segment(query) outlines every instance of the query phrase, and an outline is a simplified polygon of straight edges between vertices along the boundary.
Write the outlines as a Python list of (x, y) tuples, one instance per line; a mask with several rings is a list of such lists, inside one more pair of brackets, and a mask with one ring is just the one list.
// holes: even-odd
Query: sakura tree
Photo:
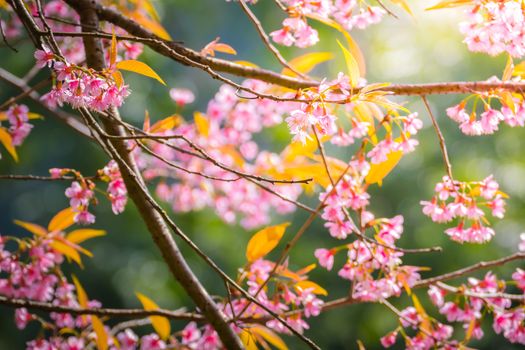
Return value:
[[(454, 148), (445, 141), (441, 127), (458, 127), (464, 138), (495, 134), (501, 129), (525, 126), (525, 62), (518, 61), (525, 56), (525, 2), (521, 0), (450, 0), (429, 4), (428, 11), (459, 12), (464, 18), (457, 26), (469, 51), (508, 57), (500, 76), (476, 81), (405, 84), (365, 80), (365, 59), (352, 33), (380, 23), (383, 18), (405, 12), (407, 22), (414, 14), (406, 0), (259, 0), (273, 4), (282, 13), (282, 26), (272, 29), (259, 20), (258, 0), (224, 1), (223, 6), (239, 7), (258, 33), (259, 39), (282, 67), (279, 72), (260, 68), (261, 63), (238, 60), (244, 50), (215, 39), (200, 50), (188, 48), (179, 37), (169, 35), (150, 0), (0, 0), (2, 42), (14, 57), (30, 47), (35, 57), (20, 78), (11, 67), (0, 68), (0, 79), (19, 91), (0, 104), (2, 156), (23, 164), (17, 153), (45, 117), (60, 120), (72, 131), (90, 140), (107, 158), (106, 166), (88, 172), (48, 164), (49, 174), (0, 174), (0, 181), (30, 181), (59, 184), (64, 190), (64, 204), (48, 222), (32, 222), (12, 217), (20, 232), (0, 235), (0, 304), (14, 309), (14, 322), (21, 331), (30, 323), (41, 328), (36, 338), (27, 340), (27, 349), (142, 349), (287, 349), (287, 338), (296, 337), (304, 348), (320, 349), (309, 336), (310, 320), (329, 310), (357, 304), (380, 304), (399, 322), (389, 333), (377, 340), (386, 348), (396, 345), (411, 349), (464, 349), (490, 332), (502, 335), (511, 344), (525, 344), (525, 270), (515, 265), (525, 259), (525, 233), (497, 231), (492, 225), (505, 217), (506, 203), (513, 189), (501, 187), (491, 171), (481, 178), (462, 178), (453, 172)], [(88, 240), (103, 240), (107, 232), (98, 226), (94, 207), (107, 200), (115, 216), (135, 205), (143, 223), (143, 234), (151, 236), (172, 276), (193, 302), (180, 310), (165, 309), (140, 291), (135, 291), (143, 309), (117, 309), (93, 298), (74, 273), (87, 258), (98, 259), (82, 245)], [(419, 214), (442, 226), (442, 232), (430, 232), (469, 250), (480, 244), (490, 245), (495, 235), (510, 235), (518, 242), (513, 254), (489, 260), (480, 255), (478, 263), (435, 275), (427, 267), (433, 259), (445, 259), (440, 246), (417, 248), (397, 244), (404, 232), (405, 212), (383, 217), (372, 209), (375, 195), (402, 159), (424, 143), (441, 151), (444, 173), (439, 183), (425, 185), (434, 195), (420, 198)], [(156, 55), (204, 74), (222, 84), (203, 112), (192, 108), (194, 92), (181, 87), (165, 87), (174, 104), (173, 113), (165, 118), (150, 117), (147, 104), (132, 118), (118, 111), (142, 86), (129, 86), (125, 79), (132, 72), (166, 85), (165, 80), (142, 56), (145, 46)], [(250, 238), (245, 248), (245, 264), (232, 271), (220, 267), (214, 254), (203, 249), (182, 230), (174, 214), (201, 210), (210, 207), (225, 224), (242, 226)], [(323, 245), (307, 251), (311, 264), (299, 267), (290, 257), (291, 250), (300, 249), (314, 220), (323, 222)], [(178, 245), (189, 247), (223, 283), (222, 294), (211, 294), (209, 282), (196, 275)], [(259, 140), (259, 135), (282, 123), (287, 126), (290, 142), (278, 152)], [(330, 29), (338, 39), (336, 52), (301, 51), (320, 42), (319, 28)], [(346, 66), (338, 75), (314, 78), (312, 70), (337, 56), (343, 57)], [(315, 268), (349, 290), (344, 298), (330, 298), (330, 288), (309, 276)], [(455, 104), (444, 110), (434, 110), (431, 99), (438, 94), (457, 95)], [(295, 232), (290, 232), (289, 214), (298, 210), (309, 215)], [(432, 125), (436, 139), (417, 139), (424, 122)], [(514, 267), (512, 274), (499, 276), (490, 269), (508, 264)], [(297, 56), (288, 59), (279, 51), (284, 47), (296, 47)], [(405, 101), (421, 100), (421, 110), (409, 110)], [(30, 110), (28, 101), (46, 111), (43, 115)], [(406, 299), (403, 308), (396, 306), (401, 295)], [(166, 13), (177, 4), (165, 2)], [(486, 270), (483, 278), (473, 277), (481, 270)], [(368, 345), (358, 340), (360, 350)], [(232, 240), (225, 231), (223, 240)]]

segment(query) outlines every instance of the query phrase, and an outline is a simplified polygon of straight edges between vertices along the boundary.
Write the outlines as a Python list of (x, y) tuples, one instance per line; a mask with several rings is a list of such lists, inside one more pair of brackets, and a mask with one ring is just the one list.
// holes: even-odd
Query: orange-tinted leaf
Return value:
[(15, 148), (12, 142), (12, 138), (10, 134), (9, 134), (5, 128), (0, 127), (0, 143), (2, 143), (6, 149), (15, 161), (16, 162), (18, 162), (18, 156)]
[[(305, 74), (310, 72), (312, 70), (319, 64), (327, 61), (333, 59), (334, 55), (330, 52), (314, 52), (312, 53), (308, 53), (293, 59), (288, 62), (290, 66), (294, 68), (295, 70)], [(282, 74), (290, 76), (294, 76), (297, 74), (292, 71), (286, 68), (282, 70)]]
[(131, 12), (125, 11), (127, 14), (129, 16), (144, 27), (152, 32), (156, 35), (165, 40), (172, 40), (170, 36), (160, 23), (156, 21), (150, 19), (144, 15), (139, 11), (135, 11)]
[[(165, 340), (169, 337), (171, 332), (171, 328), (169, 320), (165, 317), (159, 316), (150, 316), (149, 318), (155, 330), (162, 339)], [(136, 295), (138, 299), (139, 299), (143, 306), (144, 310), (156, 310), (160, 309), (156, 303), (149, 298), (142, 294), (137, 292)]]
[(197, 130), (199, 134), (205, 137), (209, 137), (209, 130), (210, 126), (208, 118), (203, 114), (197, 111), (194, 114), (194, 120)]
[(368, 174), (365, 179), (366, 183), (371, 184), (377, 183), (381, 186), (382, 181), (393, 169), (397, 165), (401, 159), (403, 152), (401, 151), (395, 151), (387, 154), (387, 160), (383, 162), (376, 164), (371, 164), (370, 170)]
[(162, 78), (150, 67), (145, 63), (140, 61), (134, 60), (125, 60), (117, 63), (116, 65), (117, 69), (122, 70), (130, 71), (139, 74), (155, 79), (164, 85), (167, 85)]
[(350, 80), (351, 86), (356, 87), (358, 83), (360, 76), (359, 68), (358, 64), (356, 60), (350, 51), (346, 48), (337, 40), (337, 42), (343, 52), (347, 68), (348, 73)]
[(152, 125), (149, 131), (151, 133), (160, 133), (171, 130), (178, 126), (183, 122), (183, 118), (179, 115), (178, 114), (174, 114), (172, 115), (167, 117), (159, 121), (158, 121)]
[(291, 223), (287, 222), (282, 224), (273, 226), (267, 227), (255, 233), (248, 243), (246, 251), (246, 256), (249, 262), (253, 262), (258, 259), (266, 255), (276, 247), (283, 236), (285, 232), (286, 228)]
[(230, 145), (225, 145), (218, 148), (222, 153), (227, 155), (231, 157), (234, 162), (237, 166), (241, 167), (244, 165), (245, 161), (241, 154), (236, 150), (234, 146)]
[(92, 317), (91, 315), (91, 321), (93, 328), (94, 331), (96, 335), (96, 339), (97, 349), (100, 350), (106, 350), (108, 347), (108, 336), (102, 322), (98, 317), (93, 315)]
[(269, 343), (279, 350), (288, 350), (288, 348), (284, 342), (280, 337), (280, 336), (273, 331), (261, 325), (256, 325), (252, 327), (251, 326), (250, 331), (254, 334), (260, 335), (263, 338)]
[(35, 235), (43, 237), (47, 235), (48, 231), (43, 227), (36, 224), (26, 222), (18, 220), (14, 220), (15, 224), (24, 228)]
[(307, 280), (303, 281), (301, 281), (295, 284), (295, 287), (304, 290), (308, 289), (312, 289), (312, 293), (327, 296), (328, 292), (323, 288), (314, 282)]
[(237, 53), (235, 49), (234, 49), (229, 45), (222, 43), (218, 43), (213, 46), (213, 50), (216, 51), (225, 53), (233, 55), (236, 55)]
[(79, 229), (71, 232), (66, 236), (66, 240), (72, 243), (78, 244), (92, 238), (103, 236), (107, 233), (103, 230), (89, 229)]
[(48, 232), (62, 231), (74, 224), (74, 218), (76, 214), (74, 210), (70, 206), (55, 215), (51, 220), (48, 225)]
[(201, 54), (207, 56), (215, 56), (215, 51), (221, 52), (229, 54), (236, 55), (237, 53), (232, 47), (226, 44), (222, 43), (219, 42), (220, 38), (218, 37), (206, 45), (205, 46), (201, 51)]
[(77, 250), (76, 250), (72, 247), (64, 243), (54, 240), (50, 243), (50, 247), (72, 260), (76, 262), (79, 266), (82, 266), (81, 258)]

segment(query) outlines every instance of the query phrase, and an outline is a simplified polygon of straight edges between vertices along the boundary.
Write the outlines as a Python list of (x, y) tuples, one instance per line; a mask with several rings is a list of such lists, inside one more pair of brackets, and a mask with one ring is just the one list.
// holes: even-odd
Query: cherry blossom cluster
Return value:
[[(353, 232), (357, 230), (356, 225), (352, 222), (347, 210), (359, 211), (365, 209), (369, 202), (370, 195), (366, 191), (364, 181), (364, 176), (354, 176), (346, 175), (336, 184), (335, 188), (331, 185), (327, 187), (326, 191), (321, 193), (319, 198), (325, 205), (323, 209), (322, 218), (326, 221), (324, 226), (328, 228), (330, 235), (338, 239), (344, 239)], [(354, 161), (349, 164), (353, 173), (362, 175), (369, 171), (369, 164), (363, 160), (360, 162)], [(369, 214), (365, 213), (364, 217), (367, 218)]]
[[(502, 98), (496, 95), (490, 97), (496, 97), (501, 105), (500, 110), (493, 108), (489, 103), (485, 103), (484, 111), (480, 115), (479, 119), (475, 110), (473, 110), (469, 113), (466, 109), (467, 102), (465, 99), (457, 105), (451, 107), (446, 110), (447, 115), (453, 120), (458, 123), (461, 131), (466, 135), (475, 136), (492, 134), (499, 129), (499, 124), (503, 122), (511, 127), (525, 126), (525, 103), (522, 98), (512, 97), (509, 99)], [(482, 99), (482, 97), (475, 95), (471, 95), (477, 99)]]
[(472, 2), (472, 6), (467, 10), (468, 20), (464, 22), (460, 23), (460, 30), (465, 36), (465, 42), (470, 50), (476, 52), (484, 52), (494, 56), (504, 52), (508, 53), (514, 57), (523, 57), (525, 54), (525, 12), (522, 1), (518, 0), (511, 0), (503, 1), (495, 0), (485, 1), (477, 0)]
[(485, 210), (490, 212), (492, 216), (500, 219), (504, 217), (505, 211), (505, 194), (499, 190), (499, 186), (492, 175), (479, 182), (461, 182), (451, 180), (448, 176), (444, 176), (442, 181), (435, 186), (435, 195), (431, 201), (420, 201), (423, 208), (423, 213), (431, 218), (433, 222), (442, 223), (447, 223), (457, 219), (458, 225), (444, 231), (453, 240), (462, 243), (466, 242), (473, 243), (484, 243), (492, 239), (495, 234), (493, 229), (483, 225), (487, 222)]
[(420, 279), (417, 267), (402, 265), (401, 259), (404, 254), (395, 248), (395, 242), (400, 238), (403, 231), (403, 217), (399, 215), (389, 219), (375, 219), (371, 213), (367, 212), (363, 214), (363, 224), (373, 228), (377, 232), (374, 240), (363, 236), (349, 244), (329, 249), (320, 248), (316, 250), (314, 254), (318, 260), (320, 265), (328, 270), (333, 269), (334, 257), (339, 251), (347, 250), (347, 261), (337, 274), (342, 278), (353, 281), (352, 298), (364, 301), (376, 301), (393, 296), (398, 296), (402, 293), (403, 289), (411, 286)]
[[(459, 342), (450, 339), (454, 330), (452, 326), (444, 324), (436, 320), (428, 318), (428, 315), (420, 313), (416, 308), (411, 306), (400, 311), (399, 316), (400, 326), (380, 339), (381, 345), (386, 348), (393, 346), (397, 342), (397, 337), (401, 334), (405, 342), (405, 349), (414, 350), (425, 350), (438, 348), (443, 349), (459, 349)], [(409, 334), (421, 329), (426, 330), (418, 332), (414, 336), (410, 336)]]
[[(77, 295), (77, 288), (73, 283), (69, 283), (61, 270), (61, 265), (66, 261), (65, 256), (52, 246), (57, 239), (63, 241), (66, 236), (63, 232), (51, 232), (48, 237), (37, 236), (21, 239), (0, 235), (0, 296), (49, 303), (56, 306), (75, 308), (81, 307)], [(26, 349), (31, 350), (49, 350), (53, 349), (70, 350), (84, 349), (96, 341), (97, 336), (91, 327), (91, 317), (87, 315), (77, 316), (70, 313), (52, 312), (48, 315), (51, 323), (38, 315), (29, 312), (27, 308), (16, 308), (15, 313), (15, 323), (19, 330), (25, 329), (29, 322), (39, 322), (44, 330), (51, 330), (52, 334), (46, 338), (43, 331), (37, 339), (27, 342)], [(178, 348), (182, 345), (187, 346), (192, 349), (221, 349), (221, 344), (219, 338), (211, 326), (205, 325), (201, 331), (194, 322), (190, 322), (180, 333), (180, 339), (174, 336), (165, 341), (161, 339), (157, 333), (151, 333), (139, 337), (130, 328), (115, 334), (118, 344), (113, 337), (108, 337), (108, 348), (112, 350), (155, 350), (171, 348)], [(95, 300), (88, 300), (87, 307), (92, 308), (101, 308), (101, 303)], [(18, 243), (16, 249), (5, 247), (10, 242)], [(111, 335), (111, 330), (105, 326), (106, 333)], [(60, 336), (67, 329), (69, 336)]]
[[(326, 291), (313, 282), (308, 281), (307, 273), (315, 266), (310, 266), (295, 272), (288, 270), (286, 263), (278, 267), (274, 275), (270, 278), (271, 273), (275, 267), (275, 263), (261, 258), (251, 263), (249, 267), (241, 271), (241, 278), (246, 280), (248, 292), (258, 300), (263, 305), (275, 313), (279, 314), (300, 309), (302, 311), (285, 317), (286, 322), (300, 333), (310, 327), (304, 318), (319, 316), (324, 302), (316, 296), (322, 294), (326, 295)], [(248, 318), (256, 318), (268, 315), (267, 311), (243, 298), (234, 301), (231, 306), (226, 307), (226, 314), (237, 315), (246, 308), (247, 304), (251, 304), (242, 315)], [(290, 332), (279, 320), (271, 319), (265, 325), (280, 333), (290, 334)], [(263, 284), (269, 278), (271, 282), (264, 288)]]
[(99, 176), (103, 181), (107, 181), (108, 185), (107, 190), (108, 196), (112, 205), (112, 210), (115, 215), (117, 215), (123, 212), (125, 208), (127, 201), (127, 191), (119, 169), (117, 163), (112, 159), (103, 169), (99, 171)]
[[(448, 323), (460, 322), (465, 332), (464, 341), (453, 340), (454, 327), (449, 324), (443, 324), (438, 320), (429, 316), (417, 300), (417, 307), (407, 307), (399, 313), (400, 326), (380, 339), (385, 349), (394, 345), (399, 334), (403, 337), (407, 349), (428, 349), (437, 348), (458, 349), (472, 339), (480, 340), (485, 334), (482, 328), (483, 320), (492, 314), (492, 328), (496, 334), (501, 334), (512, 343), (525, 344), (525, 315), (523, 311), (525, 290), (525, 272), (518, 267), (512, 275), (513, 280), (509, 283), (498, 279), (492, 272), (488, 272), (481, 280), (472, 277), (468, 279), (468, 283), (455, 288), (442, 283), (429, 286), (427, 293), (432, 303), (437, 307)], [(515, 284), (521, 294), (506, 294), (507, 284)], [(519, 251), (525, 251), (525, 235), (523, 235)], [(419, 331), (414, 337), (409, 337), (410, 329)], [(447, 295), (454, 296), (447, 302)]]
[(64, 103), (68, 103), (74, 108), (79, 108), (83, 107), (98, 111), (103, 111), (112, 107), (119, 107), (123, 104), (124, 100), (130, 93), (127, 85), (117, 83), (109, 72), (105, 73), (86, 68), (64, 61), (59, 60), (57, 56), (45, 47), (41, 50), (37, 50), (35, 53), (36, 64), (42, 68), (46, 66), (52, 67), (53, 71), (56, 76), (56, 81), (52, 90), (43, 96), (42, 99), (49, 107), (54, 108), (60, 106)]
[[(373, 149), (368, 152), (367, 155), (369, 157), (372, 164), (378, 164), (386, 161), (390, 153), (395, 152), (401, 152), (406, 154), (414, 151), (419, 142), (415, 139), (410, 137), (414, 135), (423, 127), (423, 123), (418, 117), (418, 113), (413, 113), (406, 116), (388, 117), (389, 123), (383, 125), (391, 125), (387, 130), (385, 138), (374, 145)], [(398, 127), (400, 131), (400, 136), (394, 139), (391, 126), (393, 124)]]
[(8, 110), (3, 113), (0, 112), (0, 115), (4, 115), (9, 123), (8, 128), (2, 126), (0, 121), (0, 128), (3, 128), (10, 135), (11, 141), (11, 146), (20, 146), (24, 141), (31, 131), (33, 127), (33, 125), (29, 123), (29, 108), (25, 105), (13, 104)]
[[(75, 294), (75, 286), (67, 281), (60, 270), (62, 264), (65, 260), (63, 254), (53, 247), (57, 239), (64, 240), (64, 232), (52, 232), (45, 236), (36, 236), (32, 238), (25, 238), (19, 239), (7, 236), (0, 236), (0, 271), (2, 275), (0, 282), (0, 295), (8, 297), (50, 303), (57, 306), (72, 307), (80, 307)], [(53, 323), (58, 329), (65, 328), (85, 328), (88, 324), (89, 316), (83, 317), (76, 317), (67, 313), (51, 312), (49, 316)], [(18, 308), (15, 312), (15, 321), (18, 329), (24, 329), (29, 322), (34, 321), (40, 322), (48, 327), (50, 325), (37, 315), (31, 313), (25, 308)], [(17, 242), (17, 249), (6, 249), (7, 242)], [(99, 302), (93, 300), (88, 303), (88, 307), (101, 307)], [(54, 343), (68, 343), (67, 339), (57, 337)], [(31, 345), (34, 341), (28, 343), (28, 348), (33, 349)]]
[[(234, 223), (239, 219), (242, 226), (246, 228), (253, 228), (270, 222), (270, 214), (273, 209), (282, 215), (296, 210), (294, 205), (262, 189), (256, 184), (228, 171), (225, 167), (249, 174), (267, 174), (278, 169), (285, 169), (285, 162), (279, 154), (259, 150), (257, 143), (253, 140), (253, 136), (261, 132), (263, 128), (278, 125), (282, 120), (282, 115), (294, 108), (297, 103), (281, 103), (264, 99), (242, 99), (236, 93), (235, 89), (227, 85), (223, 85), (215, 96), (208, 104), (206, 114), (196, 113), (195, 123), (180, 122), (182, 124), (168, 130), (154, 131), (152, 126), (152, 133), (163, 136), (178, 135), (186, 139), (174, 138), (169, 145), (153, 141), (149, 145), (150, 149), (163, 159), (149, 155), (145, 152), (137, 153), (138, 161), (147, 180), (158, 178), (162, 180), (157, 187), (156, 193), (160, 199), (171, 204), (176, 213), (202, 209), (207, 206), (212, 207), (225, 222)], [(295, 200), (303, 192), (300, 184), (263, 184), (285, 197)], [(246, 81), (245, 86), (257, 91), (263, 91), (269, 87), (262, 82)], [(175, 90), (172, 96), (176, 102), (182, 96), (180, 90)], [(184, 102), (178, 101), (179, 106), (187, 103), (189, 95), (185, 92)], [(213, 158), (215, 162), (206, 159), (200, 151)], [(165, 159), (176, 165), (178, 169), (165, 162)], [(198, 151), (186, 141), (190, 139)]]
[(290, 46), (294, 45), (301, 48), (308, 47), (314, 45), (319, 41), (318, 32), (309, 25), (307, 21), (308, 16), (319, 17), (323, 19), (336, 21), (340, 25), (349, 31), (354, 28), (363, 29), (372, 24), (379, 23), (386, 12), (379, 6), (370, 6), (366, 1), (346, 0), (323, 0), (319, 1), (299, 0), (284, 0), (283, 3), (287, 6), (287, 10), (289, 17), (284, 20), (281, 29), (271, 32), (270, 35), (275, 42), (286, 46)]
[[(70, 201), (70, 206), (76, 213), (74, 222), (85, 225), (89, 225), (95, 223), (95, 215), (88, 211), (90, 204), (98, 204), (94, 195), (94, 191), (96, 186), (94, 181), (88, 178), (83, 177), (79, 172), (73, 169), (66, 169), (52, 168), (50, 171), (51, 177), (57, 179), (65, 176), (69, 174), (73, 175), (77, 180), (73, 181), (70, 186), (65, 191), (65, 195)], [(111, 203), (113, 212), (116, 216), (124, 211), (127, 200), (127, 190), (119, 170), (118, 166), (114, 160), (111, 160), (103, 169), (99, 170), (96, 178), (104, 182), (108, 182), (107, 191), (107, 196)]]

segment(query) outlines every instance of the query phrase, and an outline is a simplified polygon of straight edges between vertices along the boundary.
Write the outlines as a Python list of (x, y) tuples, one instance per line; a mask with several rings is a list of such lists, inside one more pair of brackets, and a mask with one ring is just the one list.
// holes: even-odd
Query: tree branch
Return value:
[(96, 308), (78, 308), (61, 306), (43, 302), (39, 302), (25, 299), (9, 298), (0, 295), (0, 305), (4, 305), (8, 307), (19, 308), (25, 307), (29, 309), (38, 310), (49, 312), (66, 313), (74, 315), (89, 315), (115, 317), (136, 318), (140, 318), (152, 316), (162, 316), (170, 319), (183, 320), (203, 321), (204, 317), (199, 314), (180, 311), (173, 311), (161, 309), (155, 310), (131, 309)]

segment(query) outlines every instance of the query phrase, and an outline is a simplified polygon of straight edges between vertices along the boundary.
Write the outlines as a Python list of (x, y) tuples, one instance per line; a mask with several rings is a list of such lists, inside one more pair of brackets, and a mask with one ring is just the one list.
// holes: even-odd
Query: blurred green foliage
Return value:
[[(503, 128), (493, 136), (465, 137), (444, 114), (445, 108), (460, 101), (458, 96), (432, 96), (430, 100), (444, 132), (456, 178), (463, 180), (477, 180), (493, 174), (510, 197), (506, 219), (495, 224), (497, 237), (485, 246), (452, 244), (443, 233), (444, 226), (433, 223), (422, 215), (419, 200), (431, 198), (434, 184), (445, 174), (436, 136), (418, 98), (399, 98), (409, 109), (419, 112), (426, 126), (418, 137), (420, 144), (416, 152), (405, 157), (380, 188), (372, 188), (372, 207), (377, 216), (391, 217), (398, 214), (405, 215), (405, 233), (399, 245), (412, 248), (441, 245), (444, 252), (405, 257), (406, 262), (430, 267), (432, 271), (424, 276), (442, 273), (484, 260), (497, 258), (515, 251), (525, 212), (525, 161), (521, 153), (525, 144), (522, 129)], [(367, 57), (369, 82), (427, 82), (465, 80), (483, 80), (493, 75), (500, 75), (506, 62), (504, 57), (493, 58), (468, 52), (457, 29), (458, 11), (423, 12), (424, 4), (417, 3), (414, 19), (395, 8), (401, 19), (390, 18), (364, 32), (352, 31)], [(106, 202), (102, 202), (94, 211), (98, 219), (94, 227), (106, 229), (109, 234), (85, 244), (96, 255), (85, 263), (85, 269), (71, 268), (83, 283), (90, 297), (100, 300), (107, 307), (140, 307), (133, 292), (143, 292), (165, 308), (179, 308), (192, 303), (171, 276), (132, 204), (119, 216), (114, 216)], [(217, 0), (172, 0), (155, 2), (166, 27), (175, 39), (197, 49), (219, 36), (238, 51), (236, 59), (249, 60), (261, 66), (277, 70), (281, 69), (260, 41), (255, 31), (236, 3)], [(0, 174), (45, 174), (52, 167), (71, 167), (89, 175), (107, 162), (105, 155), (93, 144), (73, 133), (50, 115), (36, 123), (33, 132), (20, 150), (21, 162), (16, 165), (1, 149)], [(364, 304), (340, 308), (309, 320), (311, 327), (306, 333), (324, 349), (355, 349), (358, 338), (370, 349), (380, 348), (379, 337), (396, 327), (396, 317), (385, 306)], [(67, 183), (11, 182), (1, 180), (0, 185), (0, 233), (15, 235), (24, 234), (11, 221), (18, 219), (44, 224), (57, 212), (69, 205), (63, 194)], [(186, 215), (172, 215), (184, 231), (232, 277), (245, 262), (244, 249), (251, 234), (238, 226), (226, 226), (210, 209)], [(186, 87), (196, 92), (197, 102), (182, 112), (189, 119), (194, 108), (203, 111), (219, 85), (203, 72), (179, 65), (146, 49), (144, 58), (167, 82), (170, 87)], [(147, 108), (154, 121), (175, 112), (175, 106), (168, 96), (168, 89), (152, 80), (131, 74), (124, 74), (133, 92), (121, 111), (126, 120), (140, 124)], [(313, 249), (337, 245), (318, 220), (308, 230), (290, 257), (291, 268), (300, 268), (314, 262)], [(15, 329), (12, 310), (1, 307), (0, 312), (0, 349), (22, 349), (24, 342), (37, 334), (33, 326), (21, 332)], [(320, 31), (321, 43), (308, 51), (333, 51), (338, 59), (315, 70), (315, 75), (332, 77), (345, 66), (335, 39), (341, 37), (333, 29), (315, 25)], [(18, 54), (0, 46), (0, 66), (21, 76), (32, 67), (32, 48), (28, 40), (17, 44)], [(224, 294), (223, 283), (181, 242), (181, 247), (195, 272), (212, 293)], [(350, 285), (336, 276), (336, 271), (328, 272), (317, 268), (310, 277), (330, 290), (329, 299), (346, 296)], [(277, 29), (283, 17), (272, 1), (261, 0), (254, 8), (268, 32)], [(264, 146), (279, 152), (291, 139), (284, 125), (263, 132), (259, 139)], [(492, 333), (488, 322), (483, 327), (487, 335), (482, 342), (473, 342), (472, 347), (486, 349), (518, 349)], [(299, 211), (285, 218), (276, 216), (274, 222), (292, 221), (284, 240), (291, 237), (305, 219), (306, 213)], [(0, 102), (17, 93), (12, 87), (0, 82)], [(282, 48), (283, 56), (290, 58), (303, 54), (295, 49)], [(285, 337), (291, 349), (301, 349), (304, 345), (291, 337)], [(399, 308), (407, 307), (411, 301), (404, 297), (391, 301)], [(511, 266), (494, 269), (503, 276), (510, 277)], [(318, 198), (303, 196), (302, 200), (314, 206)], [(28, 103), (33, 111), (43, 113), (39, 106)], [(335, 267), (344, 263), (339, 255)], [(47, 73), (41, 73), (33, 81), (38, 81)], [(429, 306), (428, 311), (437, 316), (436, 310)], [(423, 304), (428, 305), (428, 299), (422, 295)]]

